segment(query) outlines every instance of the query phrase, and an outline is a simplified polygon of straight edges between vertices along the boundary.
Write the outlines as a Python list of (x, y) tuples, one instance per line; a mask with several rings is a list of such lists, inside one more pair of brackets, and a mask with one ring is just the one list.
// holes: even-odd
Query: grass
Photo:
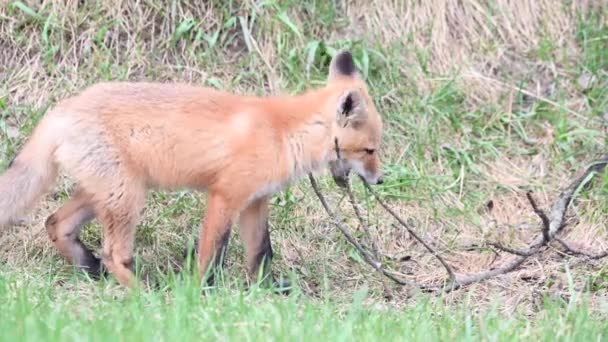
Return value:
[[(388, 176), (378, 191), (455, 265), (457, 272), (464, 274), (496, 266), (509, 258), (466, 247), (490, 238), (518, 247), (537, 233), (537, 219), (525, 202), (524, 192), (532, 189), (545, 209), (571, 175), (607, 149), (608, 137), (608, 40), (607, 9), (603, 4), (589, 9), (577, 3), (542, 0), (461, 2), (455, 0), (415, 2), (403, 1), (207, 1), (203, 3), (151, 0), (143, 2), (36, 3), (29, 1), (5, 1), (0, 8), (0, 169), (4, 169), (49, 107), (86, 86), (104, 80), (178, 81), (252, 94), (293, 94), (324, 82), (330, 57), (340, 48), (350, 48), (385, 121), (384, 168)], [(277, 195), (272, 201), (271, 222), (276, 272), (293, 276), (298, 290), (288, 299), (260, 291), (246, 292), (231, 283), (202, 298), (189, 280), (174, 280), (166, 275), (185, 263), (183, 251), (197, 233), (205, 205), (204, 195), (189, 191), (151, 193), (135, 240), (138, 269), (166, 289), (129, 295), (110, 282), (90, 282), (75, 274), (51, 246), (42, 223), (69, 195), (72, 180), (64, 177), (21, 225), (0, 231), (0, 265), (3, 338), (36, 339), (86, 336), (97, 339), (168, 339), (172, 337), (310, 339), (373, 339), (382, 333), (394, 340), (408, 338), (507, 340), (526, 338), (599, 341), (604, 338), (608, 266), (548, 252), (527, 262), (516, 272), (441, 298), (411, 292), (381, 279), (369, 269), (332, 226), (305, 180)], [(439, 264), (404, 232), (397, 229), (356, 181), (354, 189), (365, 206), (371, 225), (371, 235), (384, 256), (383, 261), (411, 280), (439, 280), (445, 276)], [(608, 248), (608, 174), (603, 174), (579, 194), (564, 238), (584, 249), (598, 251)], [(327, 176), (319, 181), (332, 204), (339, 207), (350, 226), (356, 227), (346, 201)], [(242, 247), (235, 233), (228, 254), (229, 279), (243, 279)], [(83, 230), (82, 241), (98, 250), (101, 243), (101, 229), (95, 222)], [(353, 227), (354, 235), (368, 243), (366, 234)]]
[(199, 287), (189, 278), (172, 278), (161, 291), (146, 292), (116, 293), (103, 283), (86, 293), (49, 286), (47, 277), (35, 277), (26, 281), (20, 277), (0, 275), (0, 299), (4, 304), (0, 316), (1, 340), (43, 340), (47, 341), (114, 340), (144, 341), (151, 340), (246, 340), (250, 341), (289, 340), (373, 341), (378, 339), (418, 341), (439, 340), (461, 341), (480, 340), (504, 341), (526, 338), (537, 340), (580, 341), (599, 341), (605, 339), (608, 332), (608, 322), (590, 314), (583, 299), (547, 302), (540, 308), (537, 320), (529, 320), (527, 316), (519, 313), (506, 317), (494, 308), (489, 308), (484, 312), (469, 311), (466, 304), (449, 307), (419, 297), (417, 305), (407, 310), (370, 308), (366, 287), (353, 292), (348, 303), (337, 305), (328, 297), (316, 300), (308, 298), (297, 290), (289, 297), (277, 296), (256, 288), (245, 291), (224, 287), (202, 297)]

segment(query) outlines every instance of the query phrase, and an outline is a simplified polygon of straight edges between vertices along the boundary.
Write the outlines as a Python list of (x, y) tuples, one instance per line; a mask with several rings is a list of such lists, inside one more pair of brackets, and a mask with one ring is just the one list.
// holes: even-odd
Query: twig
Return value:
[[(371, 252), (376, 259), (378, 259), (378, 250), (372, 237), (369, 231), (369, 227), (365, 222), (359, 208), (352, 190), (349, 179), (345, 183), (346, 190), (349, 200), (357, 218), (369, 241), (372, 250)], [(338, 160), (342, 159), (337, 138), (334, 138), (334, 147), (336, 154)]]
[[(608, 163), (608, 155), (604, 155), (603, 157), (589, 166), (576, 177), (561, 193), (552, 206), (551, 217), (548, 223), (550, 240), (555, 238), (555, 235), (559, 233), (565, 226), (564, 221), (569, 206), (576, 191), (593, 177), (593, 175), (602, 171)], [(510, 262), (502, 267), (489, 271), (476, 274), (461, 278), (450, 287), (444, 288), (444, 292), (449, 292), (471, 284), (483, 281), (496, 276), (514, 271), (516, 269), (531, 256), (537, 253), (541, 248), (547, 244), (544, 233), (541, 233), (530, 245), (526, 254), (515, 258)], [(543, 219), (543, 232), (547, 224)], [(536, 204), (532, 199), (531, 204)], [(603, 257), (601, 253), (597, 256)]]
[(535, 200), (532, 195), (531, 191), (526, 192), (526, 196), (534, 211), (540, 218), (542, 222), (542, 229), (543, 243), (545, 244), (549, 242), (551, 238), (549, 233), (550, 227), (550, 221), (544, 211), (539, 208)]
[(551, 220), (549, 233), (552, 237), (559, 233), (564, 227), (564, 223), (565, 215), (562, 215), (567, 209), (575, 193), (583, 186), (592, 179), (594, 175), (603, 171), (608, 163), (608, 154), (605, 154), (599, 159), (584, 170), (580, 174), (562, 193), (554, 203), (551, 210), (550, 217)]
[(389, 207), (371, 187), (362, 177), (360, 177), (363, 183), (367, 189), (374, 197), (382, 207), (398, 221), (408, 232), (411, 235), (419, 242), (443, 265), (447, 272), (452, 282), (455, 282), (456, 276), (451, 266), (445, 261), (441, 255), (436, 252), (435, 249), (428, 244), (420, 237), (417, 234), (410, 226)]
[(371, 248), (371, 252), (377, 260), (378, 258), (378, 250), (369, 230), (369, 226), (365, 222), (361, 213), (358, 205), (355, 198), (350, 185), (350, 182), (346, 181), (346, 191), (350, 202), (352, 207), (359, 222), (369, 241), (370, 246)]
[[(351, 243), (367, 260), (369, 257), (369, 252), (359, 244), (356, 240), (348, 231), (343, 225), (341, 221), (337, 217), (327, 203), (324, 197), (320, 192), (318, 185), (315, 179), (312, 175), (309, 175), (309, 178), (314, 191), (319, 198), (323, 206), (330, 216), (333, 222), (337, 227), (344, 235), (350, 244)], [(369, 259), (371, 265), (375, 268), (380, 266), (378, 261)]]
[(564, 248), (568, 254), (576, 255), (585, 257), (589, 259), (595, 260), (605, 258), (603, 257), (608, 257), (608, 250), (595, 254), (589, 253), (572, 247), (566, 242), (555, 236), (554, 240), (564, 247)]
[(495, 248), (501, 251), (520, 256), (523, 256), (527, 257), (531, 256), (531, 251), (529, 250), (522, 250), (509, 247), (503, 245), (497, 242), (486, 242), (486, 244)]
[[(331, 209), (321, 193), (313, 176), (309, 175), (310, 182), (317, 196), (333, 222), (343, 234), (349, 243), (354, 246), (369, 265), (399, 285), (415, 286), (423, 290), (450, 292), (472, 284), (484, 281), (491, 278), (514, 271), (530, 257), (536, 254), (550, 242), (554, 240), (561, 244), (569, 253), (583, 256), (593, 259), (600, 259), (608, 256), (608, 251), (597, 254), (592, 254), (575, 249), (560, 239), (556, 235), (560, 233), (566, 225), (564, 223), (568, 208), (576, 192), (591, 180), (595, 174), (603, 171), (608, 164), (608, 154), (586, 168), (562, 191), (553, 205), (550, 218), (538, 206), (530, 191), (526, 195), (532, 208), (542, 221), (541, 233), (529, 245), (527, 250), (520, 250), (504, 246), (495, 242), (487, 242), (486, 244), (508, 253), (516, 255), (511, 261), (501, 267), (492, 270), (466, 276), (456, 277), (452, 267), (428, 244), (402, 219), (388, 206), (362, 177), (363, 183), (367, 189), (387, 212), (393, 216), (403, 227), (435, 257), (439, 260), (446, 270), (450, 278), (448, 284), (442, 287), (432, 285), (407, 282), (395, 277), (392, 272), (384, 268), (381, 263), (356, 241)], [(357, 208), (355, 198), (350, 189), (347, 185), (350, 199), (356, 214), (363, 227), (367, 229)]]
[(409, 283), (403, 280), (397, 278), (391, 274), (391, 272), (382, 267), (381, 263), (373, 258), (354, 238), (343, 225), (329, 206), (320, 191), (317, 183), (313, 175), (309, 173), (309, 179), (312, 187), (315, 193), (334, 224), (342, 233), (350, 244), (354, 246), (366, 262), (376, 270), (391, 280), (400, 285), (411, 286), (422, 288), (427, 288), (427, 286), (418, 284)]
[(521, 256), (516, 258), (507, 264), (501, 267), (492, 270), (471, 275), (459, 278), (458, 280), (450, 285), (443, 288), (444, 292), (448, 293), (469, 285), (487, 280), (494, 277), (511, 272), (518, 268), (528, 257), (526, 256)]

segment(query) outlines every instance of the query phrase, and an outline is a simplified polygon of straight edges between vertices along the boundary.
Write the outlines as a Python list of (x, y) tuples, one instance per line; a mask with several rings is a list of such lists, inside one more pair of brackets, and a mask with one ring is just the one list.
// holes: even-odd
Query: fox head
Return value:
[(340, 186), (344, 186), (351, 170), (360, 176), (369, 184), (379, 184), (383, 183), (380, 161), (378, 153), (382, 139), (382, 121), (369, 94), (365, 83), (360, 76), (355, 67), (351, 53), (343, 50), (332, 59), (330, 66), (327, 86), (337, 90), (328, 105), (328, 110), (334, 113), (335, 117), (333, 128), (334, 151), (329, 164), (332, 175), (336, 183)]

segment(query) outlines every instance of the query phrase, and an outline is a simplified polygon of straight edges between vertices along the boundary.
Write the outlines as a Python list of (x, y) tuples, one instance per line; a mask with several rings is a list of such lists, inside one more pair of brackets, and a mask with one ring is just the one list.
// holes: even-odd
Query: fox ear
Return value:
[(337, 113), (337, 119), (338, 123), (341, 127), (345, 127), (350, 124), (356, 125), (365, 121), (367, 117), (365, 100), (359, 90), (349, 90), (342, 95), (338, 100)]
[(330, 64), (328, 80), (333, 80), (339, 78), (345, 78), (355, 77), (357, 73), (352, 55), (348, 50), (343, 50), (334, 56)]

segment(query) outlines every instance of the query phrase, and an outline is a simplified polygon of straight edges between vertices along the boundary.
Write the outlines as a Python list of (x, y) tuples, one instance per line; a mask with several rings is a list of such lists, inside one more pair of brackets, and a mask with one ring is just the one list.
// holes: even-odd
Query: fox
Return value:
[[(94, 276), (98, 276), (103, 267), (124, 287), (134, 287), (138, 281), (133, 269), (134, 236), (148, 192), (155, 189), (190, 189), (206, 193), (207, 209), (202, 219), (196, 248), (198, 270), (201, 277), (219, 261), (218, 256), (225, 252), (233, 223), (238, 223), (240, 237), (245, 248), (246, 269), (249, 277), (256, 279), (270, 276), (270, 265), (273, 254), (269, 231), (269, 201), (273, 195), (311, 173), (328, 168), (337, 184), (343, 187), (352, 171), (371, 184), (383, 183), (379, 151), (382, 141), (383, 123), (350, 51), (341, 49), (331, 60), (325, 84), (290, 96), (264, 96), (244, 95), (184, 83), (138, 82), (107, 82), (91, 85), (78, 94), (60, 101), (42, 117), (30, 136), (0, 178), (0, 227), (9, 225), (31, 208), (54, 185), (61, 169), (74, 180), (74, 188), (68, 200), (46, 219), (44, 224), (49, 238), (61, 256), (70, 263)], [(79, 238), (82, 227), (96, 218), (101, 225), (103, 236), (100, 258), (96, 256)]]

